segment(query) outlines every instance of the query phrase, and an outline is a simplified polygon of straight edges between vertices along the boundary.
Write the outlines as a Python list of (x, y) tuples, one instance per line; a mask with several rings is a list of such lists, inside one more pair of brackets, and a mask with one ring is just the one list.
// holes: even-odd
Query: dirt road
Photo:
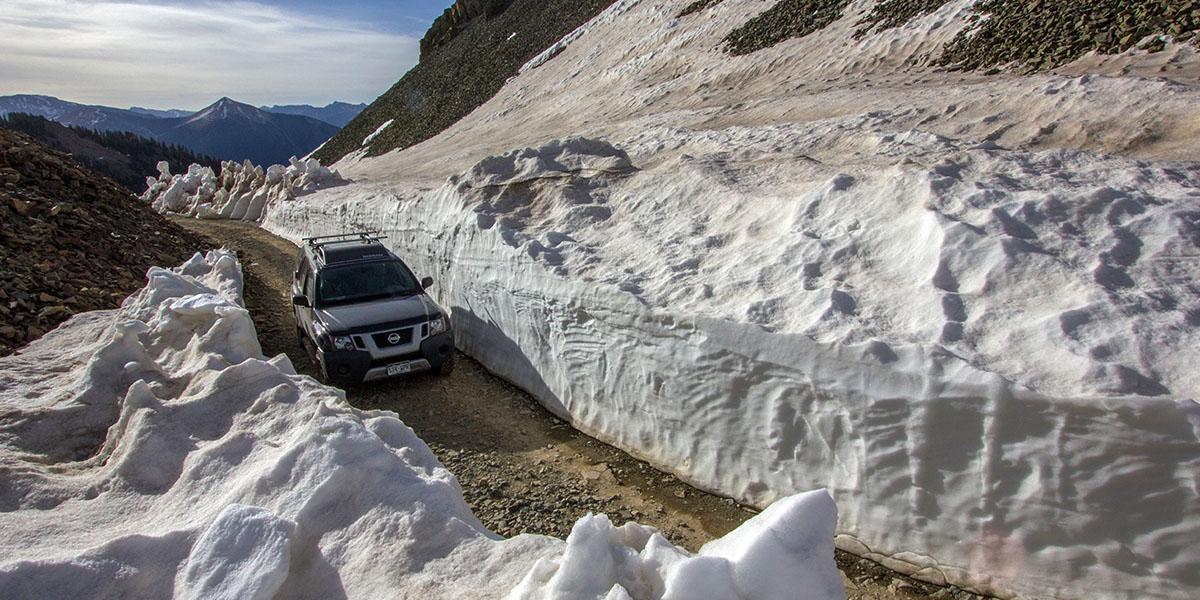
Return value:
[[(656, 527), (672, 541), (694, 551), (702, 544), (735, 528), (754, 513), (730, 500), (702, 492), (614, 448), (582, 434), (542, 408), (532, 397), (494, 376), (471, 358), (461, 355), (456, 370), (448, 376), (428, 374), (376, 383), (347, 391), (349, 401), (356, 407), (392, 410), (423, 439), (460, 481), (466, 500), (485, 526), (500, 534), (538, 533), (565, 538), (575, 520), (589, 512), (606, 513), (618, 524), (630, 519)], [(294, 317), (290, 305), (290, 277), (295, 266), (296, 246), (253, 225), (238, 222), (177, 219), (177, 223), (241, 254), (246, 277), (245, 298), (266, 355), (287, 354), (299, 372), (313, 374), (313, 367), (296, 338)], [(903, 577), (872, 562), (839, 551), (838, 560), (850, 599), (939, 598), (974, 598), (957, 589), (942, 589)]]

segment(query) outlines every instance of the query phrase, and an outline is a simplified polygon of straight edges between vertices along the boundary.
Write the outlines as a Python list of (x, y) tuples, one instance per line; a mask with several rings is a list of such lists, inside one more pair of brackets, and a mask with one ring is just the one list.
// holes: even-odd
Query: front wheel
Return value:
[(456, 362), (456, 356), (452, 353), (449, 357), (438, 366), (437, 371), (439, 375), (445, 376), (451, 374), (454, 370)]
[(296, 330), (299, 344), (310, 363), (314, 368), (315, 373), (314, 376), (321, 384), (329, 385), (330, 381), (318, 359), (315, 346), (307, 336), (301, 327), (297, 326)]

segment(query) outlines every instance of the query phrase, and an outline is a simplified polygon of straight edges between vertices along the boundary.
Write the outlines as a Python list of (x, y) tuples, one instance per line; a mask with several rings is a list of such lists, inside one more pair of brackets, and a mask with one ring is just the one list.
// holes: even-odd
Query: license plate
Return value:
[(391, 376), (408, 373), (410, 372), (412, 367), (411, 362), (403, 362), (392, 364), (387, 366), (387, 375)]

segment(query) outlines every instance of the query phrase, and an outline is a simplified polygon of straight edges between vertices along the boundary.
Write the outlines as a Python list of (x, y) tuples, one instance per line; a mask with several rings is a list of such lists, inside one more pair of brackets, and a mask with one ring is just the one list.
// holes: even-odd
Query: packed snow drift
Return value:
[(80, 314), (17, 355), (0, 359), (0, 584), (4, 598), (357, 598), (670, 599), (699, 598), (763, 599), (844, 597), (832, 555), (836, 508), (824, 490), (786, 497), (695, 556), (670, 544), (656, 530), (630, 522), (617, 527), (602, 515), (581, 518), (566, 541), (528, 534), (505, 540), (487, 531), (464, 504), (457, 482), (419, 438), (390, 412), (353, 410), (340, 392), (294, 372), (286, 357), (263, 357), (248, 313), (241, 306), (241, 271), (233, 254), (216, 250), (174, 269), (151, 269), (147, 286), (116, 310)]
[(167, 161), (158, 162), (159, 177), (147, 177), (147, 189), (140, 198), (161, 213), (178, 214), (206, 219), (229, 219), (255, 221), (261, 219), (265, 207), (272, 203), (288, 200), (323, 188), (347, 183), (337, 172), (321, 165), (319, 160), (313, 158), (299, 159), (293, 157), (288, 166), (272, 165), (264, 169), (247, 161), (240, 164), (234, 161), (222, 161), (220, 177), (211, 168), (193, 164), (185, 174), (171, 175)]
[(1200, 373), (1200, 125), (1200, 56), (1189, 46), (1170, 46), (1162, 53), (1087, 58), (1058, 72), (1033, 76), (948, 73), (927, 65), (965, 25), (972, 0), (955, 0), (903, 26), (854, 39), (857, 20), (874, 2), (852, 1), (846, 16), (817, 33), (738, 58), (720, 51), (721, 38), (766, 7), (762, 1), (726, 0), (691, 18), (677, 18), (681, 4), (627, 0), (573, 33), (507, 83), (496, 97), (438, 137), (383, 157), (350, 156), (334, 165), (355, 182), (270, 206), (263, 226), (288, 238), (382, 228), (394, 250), (439, 282), (434, 291), (453, 312), (460, 347), (580, 428), (705, 488), (760, 505), (799, 491), (825, 486), (839, 503), (838, 544), (903, 572), (1005, 597), (1190, 598), (1200, 586)]

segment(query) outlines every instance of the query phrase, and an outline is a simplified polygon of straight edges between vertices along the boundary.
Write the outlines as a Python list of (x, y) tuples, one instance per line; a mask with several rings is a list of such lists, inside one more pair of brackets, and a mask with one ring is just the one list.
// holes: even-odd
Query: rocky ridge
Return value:
[(129, 294), (143, 286), (146, 269), (157, 264), (178, 264), (207, 244), (202, 239), (183, 230), (138, 203), (130, 193), (115, 182), (79, 166), (68, 156), (50, 149), (17, 132), (0, 129), (0, 259), (0, 355), (6, 355), (42, 335), (78, 312), (115, 308)]
[[(331, 164), (352, 152), (363, 151), (371, 157), (396, 149), (409, 147), (440, 133), (495, 95), (509, 78), (515, 76), (522, 65), (612, 4), (614, 0), (515, 0), (506, 5), (502, 2), (461, 2), (433, 26), (423, 42), (421, 61), (394, 85), (312, 155), (326, 164)], [(365, 139), (389, 120), (394, 122), (364, 144)]]

